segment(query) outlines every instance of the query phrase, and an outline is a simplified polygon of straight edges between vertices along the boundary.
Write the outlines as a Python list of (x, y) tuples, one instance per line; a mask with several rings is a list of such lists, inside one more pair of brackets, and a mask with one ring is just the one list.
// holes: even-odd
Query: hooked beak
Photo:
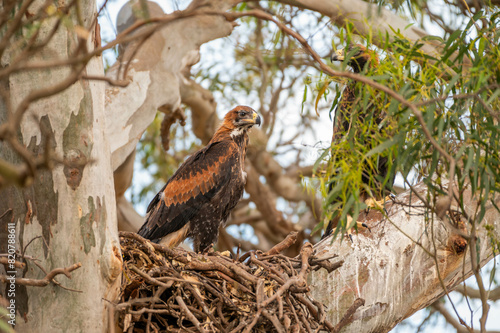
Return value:
[(254, 111), (251, 119), (241, 119), (240, 121), (246, 124), (253, 125), (261, 125), (261, 117)]
[(259, 126), (261, 125), (261, 118), (255, 111), (253, 115), (254, 123)]
[(331, 59), (332, 63), (334, 61), (343, 61), (345, 58), (344, 51), (345, 50), (342, 49), (338, 50), (332, 55)]

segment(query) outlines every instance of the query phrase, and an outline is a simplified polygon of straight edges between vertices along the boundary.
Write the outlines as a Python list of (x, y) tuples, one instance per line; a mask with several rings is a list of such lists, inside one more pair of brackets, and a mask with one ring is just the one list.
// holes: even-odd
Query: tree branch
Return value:
[[(458, 292), (467, 297), (480, 299), (481, 297), (480, 291), (477, 289), (471, 288), (466, 286), (462, 284), (460, 284), (452, 291), (454, 291)], [(500, 300), (500, 286), (497, 287), (488, 291), (487, 292), (487, 299), (492, 301), (496, 301)]]
[[(77, 263), (65, 268), (58, 268), (54, 269), (47, 274), (43, 279), (16, 278), (14, 279), (15, 283), (19, 285), (23, 285), (39, 287), (44, 287), (51, 283), (55, 276), (62, 274), (64, 274), (67, 278), (71, 279), (71, 272), (81, 267), (82, 265), (81, 263)], [(11, 278), (5, 275), (0, 275), (0, 282), (4, 283), (8, 283), (13, 280)]]
[[(332, 19), (338, 27), (344, 27), (350, 26), (354, 28), (354, 32), (362, 36), (369, 37), (374, 43), (380, 47), (384, 47), (386, 42), (385, 38), (387, 34), (391, 39), (395, 36), (396, 32), (400, 33), (413, 42), (417, 41), (428, 35), (426, 31), (420, 28), (380, 5), (359, 0), (346, 1), (338, 0), (278, 0), (278, 2), (318, 12)], [(434, 40), (425, 40), (422, 49), (426, 54), (433, 56), (440, 54), (443, 44)], [(464, 62), (466, 66), (470, 66), (470, 60), (464, 57)]]
[[(431, 307), (440, 313), (450, 325), (452, 325), (457, 331), (457, 333), (476, 333), (483, 332), (480, 330), (470, 330), (465, 327), (466, 326), (461, 325), (459, 321), (455, 319), (451, 313), (447, 310), (442, 300), (438, 300), (431, 305)], [(488, 333), (500, 333), (500, 331), (488, 331)]]

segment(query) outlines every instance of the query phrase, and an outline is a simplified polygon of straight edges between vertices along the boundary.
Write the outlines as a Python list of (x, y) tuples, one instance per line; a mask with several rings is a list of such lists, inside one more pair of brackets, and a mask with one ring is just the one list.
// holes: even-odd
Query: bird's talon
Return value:
[(203, 255), (209, 255), (215, 252), (213, 248), (214, 247), (214, 243), (211, 243), (210, 245), (205, 248), (202, 252)]
[[(189, 237), (194, 240), (194, 251), (206, 254), (212, 250), (213, 244), (208, 247), (204, 246), (208, 240), (216, 241), (218, 237), (218, 229), (226, 220), (230, 212), (226, 207), (235, 207), (243, 192), (246, 176), (244, 160), (248, 138), (248, 131), (252, 126), (261, 124), (261, 118), (253, 109), (247, 106), (237, 106), (226, 114), (222, 123), (212, 137), (207, 146), (199, 150), (185, 160), (161, 190), (148, 205), (146, 219), (137, 234), (147, 239), (153, 239), (162, 238), (162, 242), (169, 247), (174, 247)], [(227, 204), (221, 205), (221, 200)]]
[(369, 230), (370, 234), (371, 232), (371, 230), (367, 224), (363, 222), (362, 224), (361, 222), (361, 226)]

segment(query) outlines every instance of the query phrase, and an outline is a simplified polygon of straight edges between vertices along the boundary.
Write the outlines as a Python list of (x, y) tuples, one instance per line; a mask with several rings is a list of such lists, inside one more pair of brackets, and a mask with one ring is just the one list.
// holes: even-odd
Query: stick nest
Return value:
[(325, 268), (331, 272), (342, 264), (333, 265), (327, 260), (318, 261), (314, 256), (312, 244), (305, 243), (298, 258), (289, 258), (279, 253), (295, 241), (296, 235), (292, 234), (268, 252), (249, 252), (234, 260), (224, 253), (197, 254), (180, 248), (171, 249), (148, 241), (134, 233), (120, 232), (120, 238), (124, 264), (120, 300), (116, 308), (120, 328), (126, 332), (313, 332), (321, 330), (336, 331), (335, 327), (325, 319), (324, 306), (311, 297), (306, 279), (307, 273), (312, 269)]

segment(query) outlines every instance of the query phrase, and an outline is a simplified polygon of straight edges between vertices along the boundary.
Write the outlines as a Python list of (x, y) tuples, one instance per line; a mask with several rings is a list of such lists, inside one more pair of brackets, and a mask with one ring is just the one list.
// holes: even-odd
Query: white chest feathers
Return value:
[(230, 134), (231, 137), (234, 138), (243, 134), (244, 128), (240, 127), (233, 129)]

